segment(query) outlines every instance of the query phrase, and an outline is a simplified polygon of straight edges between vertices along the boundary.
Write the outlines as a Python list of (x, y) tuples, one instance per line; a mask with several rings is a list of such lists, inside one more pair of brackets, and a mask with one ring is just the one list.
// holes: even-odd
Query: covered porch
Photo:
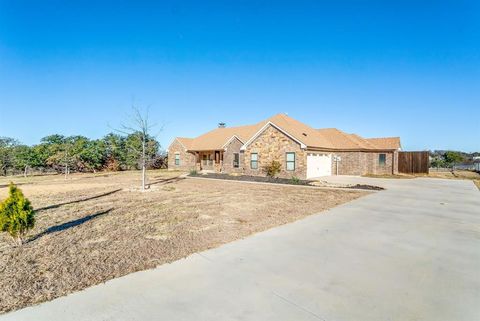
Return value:
[(199, 151), (195, 152), (196, 158), (196, 166), (197, 170), (220, 172), (222, 171), (224, 152), (223, 150), (213, 150), (209, 151)]

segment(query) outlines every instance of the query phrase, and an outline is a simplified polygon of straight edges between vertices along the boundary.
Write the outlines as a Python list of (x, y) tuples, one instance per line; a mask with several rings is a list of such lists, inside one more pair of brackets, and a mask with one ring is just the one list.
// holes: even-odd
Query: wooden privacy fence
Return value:
[(400, 173), (411, 174), (415, 174), (420, 173), (429, 174), (429, 164), (430, 166), (429, 157), (429, 152), (424, 151), (420, 152), (398, 152), (398, 170)]

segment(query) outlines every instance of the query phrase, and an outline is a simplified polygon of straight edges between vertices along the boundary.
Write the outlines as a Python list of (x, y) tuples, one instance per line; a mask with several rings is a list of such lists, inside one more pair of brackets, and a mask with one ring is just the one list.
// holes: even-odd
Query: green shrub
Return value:
[(191, 169), (189, 175), (192, 176), (196, 176), (198, 173), (196, 169)]
[(281, 167), (281, 163), (275, 160), (272, 161), (272, 162), (264, 167), (264, 170), (267, 176), (272, 178), (276, 176), (279, 172), (280, 174)]
[(298, 177), (294, 176), (291, 178), (291, 180), (292, 184), (296, 185), (300, 184), (300, 179)]
[(9, 197), (0, 204), (0, 231), (9, 233), (9, 234), (15, 242), (21, 245), (27, 232), (34, 227), (35, 219), (34, 217), (35, 213), (29, 200), (25, 198), (21, 190), (17, 186), (10, 182), (9, 191)]

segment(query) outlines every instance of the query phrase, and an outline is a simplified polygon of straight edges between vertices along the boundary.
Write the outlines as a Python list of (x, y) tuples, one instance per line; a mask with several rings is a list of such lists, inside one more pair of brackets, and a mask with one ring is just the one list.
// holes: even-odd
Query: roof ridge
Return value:
[(302, 122), (284, 113), (280, 113), (271, 117), (267, 120), (273, 123), (281, 128), (287, 132), (293, 137), (307, 146), (319, 148), (332, 148), (334, 147), (329, 140), (327, 140), (314, 128), (309, 125)]
[(285, 113), (278, 113), (278, 114), (254, 124), (250, 124), (230, 127), (219, 128), (215, 128), (194, 138), (176, 137), (189, 144), (191, 150), (218, 150), (223, 149), (225, 144), (235, 135), (243, 142), (247, 142), (258, 134), (269, 123), (281, 130), (307, 148), (334, 150), (371, 150), (396, 149), (400, 144), (400, 137), (391, 137), (366, 139), (356, 134), (350, 134), (334, 127), (316, 129), (292, 117)]
[(388, 139), (393, 139), (393, 138), (397, 139), (398, 137), (398, 139), (401, 137), (397, 136), (387, 136), (385, 137), (380, 137), (364, 138), (367, 140), (373, 140)]

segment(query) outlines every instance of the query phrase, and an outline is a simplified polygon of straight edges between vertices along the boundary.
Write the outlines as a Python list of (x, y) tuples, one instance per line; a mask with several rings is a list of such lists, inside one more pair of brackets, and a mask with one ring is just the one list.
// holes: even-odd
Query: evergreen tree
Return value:
[(9, 233), (9, 234), (15, 242), (21, 245), (28, 231), (34, 227), (35, 219), (34, 217), (35, 213), (29, 200), (25, 198), (21, 190), (17, 186), (10, 182), (9, 191), (9, 197), (0, 204), (0, 231)]

